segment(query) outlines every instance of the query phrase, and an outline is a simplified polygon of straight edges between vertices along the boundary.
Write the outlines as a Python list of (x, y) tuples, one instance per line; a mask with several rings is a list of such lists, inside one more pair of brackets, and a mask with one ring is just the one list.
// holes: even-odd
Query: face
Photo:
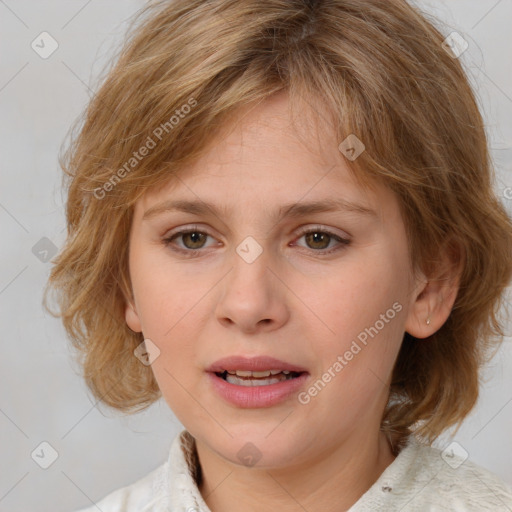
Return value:
[[(407, 325), (416, 322), (413, 309), (418, 284), (412, 279), (404, 225), (394, 195), (383, 186), (366, 192), (353, 180), (335, 140), (315, 130), (307, 140), (323, 141), (318, 151), (306, 148), (290, 125), (286, 95), (280, 95), (252, 109), (197, 162), (163, 187), (148, 193), (136, 203), (130, 238), (129, 262), (135, 302), (126, 306), (126, 321), (132, 330), (143, 333), (160, 351), (151, 366), (163, 396), (180, 421), (202, 445), (226, 460), (239, 465), (250, 441), (255, 447), (260, 466), (278, 468), (303, 463), (344, 443), (352, 443), (378, 433), (382, 411), (387, 401), (389, 380)], [(231, 355), (249, 359), (266, 355), (303, 370), (299, 377), (274, 384), (249, 387), (231, 383), (208, 371), (212, 364)], [(279, 363), (266, 363), (266, 369), (280, 370)], [(208, 203), (214, 211), (199, 209)], [(306, 208), (316, 202), (324, 207)], [(287, 212), (289, 204), (297, 207)]]

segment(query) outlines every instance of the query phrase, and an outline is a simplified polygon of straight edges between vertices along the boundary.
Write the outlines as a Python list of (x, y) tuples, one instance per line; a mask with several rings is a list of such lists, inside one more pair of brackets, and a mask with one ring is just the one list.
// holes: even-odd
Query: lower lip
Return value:
[(229, 383), (212, 372), (208, 372), (208, 375), (216, 392), (223, 398), (232, 404), (242, 408), (254, 408), (269, 407), (285, 400), (291, 395), (302, 387), (307, 379), (309, 374), (303, 373), (297, 377), (276, 383), (262, 386), (243, 386)]

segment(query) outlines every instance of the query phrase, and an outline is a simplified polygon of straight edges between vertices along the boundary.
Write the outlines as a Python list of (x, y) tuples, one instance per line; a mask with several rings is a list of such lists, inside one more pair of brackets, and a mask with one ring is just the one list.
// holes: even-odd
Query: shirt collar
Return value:
[(169, 456), (167, 463), (167, 470), (164, 474), (164, 482), (161, 483), (165, 486), (164, 492), (166, 499), (161, 510), (167, 512), (211, 512), (201, 495), (199, 487), (202, 478), (200, 465), (198, 459), (195, 441), (194, 437), (185, 429), (176, 436), (171, 445)]
[[(154, 492), (161, 497), (158, 501), (158, 507), (154, 512), (211, 512), (200, 493), (199, 488), (202, 476), (194, 437), (185, 429), (178, 434), (172, 442), (168, 459), (161, 479), (156, 482)], [(354, 505), (354, 511), (368, 503), (385, 499), (395, 487), (399, 485), (414, 464), (421, 444), (411, 435), (405, 445), (392, 463), (385, 469), (376, 482)]]

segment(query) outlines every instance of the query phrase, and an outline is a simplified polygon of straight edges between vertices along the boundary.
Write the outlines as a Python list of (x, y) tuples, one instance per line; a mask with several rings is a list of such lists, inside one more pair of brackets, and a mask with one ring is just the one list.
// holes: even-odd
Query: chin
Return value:
[[(241, 467), (264, 469), (269, 469), (285, 467), (292, 463), (297, 461), (297, 454), (301, 449), (295, 448), (295, 444), (288, 434), (284, 430), (282, 436), (271, 434), (272, 439), (266, 436), (272, 430), (265, 427), (264, 429), (253, 428), (245, 430), (243, 434), (237, 434), (231, 430), (233, 437), (219, 443), (215, 439), (210, 447), (226, 460), (231, 463)], [(301, 444), (297, 442), (297, 446)]]

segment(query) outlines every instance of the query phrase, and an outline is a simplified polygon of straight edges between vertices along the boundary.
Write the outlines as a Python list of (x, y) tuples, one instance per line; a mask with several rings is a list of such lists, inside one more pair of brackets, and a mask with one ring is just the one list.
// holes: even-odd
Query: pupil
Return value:
[[(182, 236), (192, 239), (192, 243), (193, 247), (191, 248), (196, 248), (200, 247), (204, 244), (204, 240), (203, 239), (203, 244), (200, 243), (201, 242), (200, 238), (205, 236), (201, 233), (196, 232), (192, 232), (184, 235)], [(186, 247), (187, 246), (189, 244), (185, 243)], [(200, 244), (198, 245), (193, 245), (196, 244), (198, 243)]]
[[(309, 245), (312, 245), (316, 248), (325, 249), (328, 245), (328, 241), (329, 237), (330, 236), (323, 233), (314, 232), (312, 233), (305, 234)], [(321, 247), (315, 246), (313, 245), (317, 243), (320, 243)], [(327, 241), (327, 243), (324, 242)]]

